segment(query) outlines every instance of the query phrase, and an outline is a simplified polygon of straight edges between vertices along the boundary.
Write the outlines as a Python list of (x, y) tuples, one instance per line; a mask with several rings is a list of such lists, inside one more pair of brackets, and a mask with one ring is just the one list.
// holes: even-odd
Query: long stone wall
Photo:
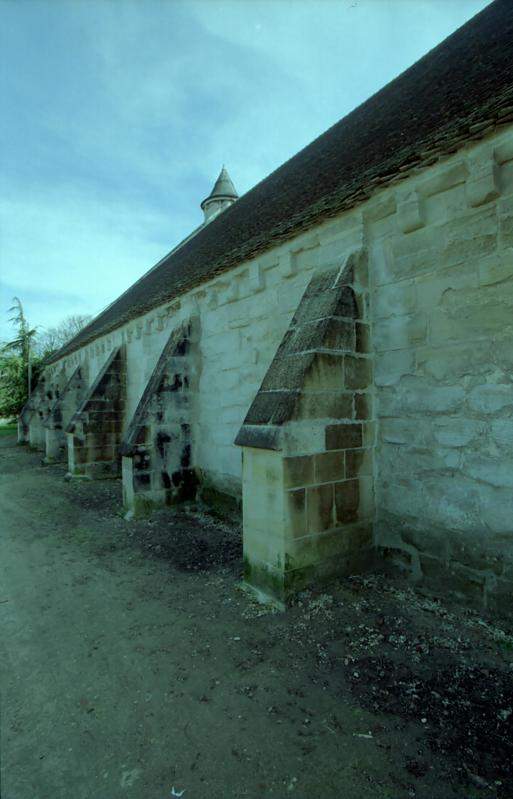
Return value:
[(380, 191), (376, 187), (366, 203), (307, 231), (112, 332), (51, 367), (48, 379), (64, 366), (67, 377), (81, 363), (88, 365), (90, 385), (113, 348), (126, 347), (126, 399), (123, 432), (135, 411), (172, 330), (194, 316), (201, 322), (198, 352), (202, 365), (191, 423), (192, 460), (203, 481), (237, 498), (242, 494), (241, 452), (233, 442), (312, 276), (343, 264), (351, 252), (363, 247), (368, 255), (369, 285), (362, 314), (369, 350), (375, 352), (374, 379), (367, 392), (376, 445), (372, 474), (375, 489), (374, 542), (381, 553), (419, 577), (440, 573), (484, 603), (508, 591), (513, 577), (513, 469), (510, 461), (512, 393), (513, 219), (513, 132), (506, 125), (501, 132), (477, 141), (412, 176)]

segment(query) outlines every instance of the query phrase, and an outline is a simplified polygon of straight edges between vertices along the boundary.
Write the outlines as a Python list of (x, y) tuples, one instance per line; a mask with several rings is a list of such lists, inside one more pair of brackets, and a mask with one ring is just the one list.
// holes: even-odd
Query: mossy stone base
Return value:
[(235, 497), (219, 490), (208, 483), (201, 485), (198, 494), (198, 499), (208, 506), (209, 512), (214, 516), (224, 521), (234, 522), (240, 522), (242, 515), (242, 502), (241, 498)]
[(374, 566), (375, 558), (375, 550), (371, 546), (356, 553), (339, 555), (301, 567), (285, 570), (272, 566), (245, 555), (244, 560), (244, 583), (257, 597), (261, 601), (265, 601), (283, 608), (288, 606), (296, 593), (306, 588), (321, 588), (338, 578), (367, 571)]

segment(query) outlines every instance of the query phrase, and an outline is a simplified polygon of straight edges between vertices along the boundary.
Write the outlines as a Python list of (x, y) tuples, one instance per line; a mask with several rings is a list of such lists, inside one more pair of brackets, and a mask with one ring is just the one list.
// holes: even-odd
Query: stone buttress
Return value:
[(72, 417), (66, 429), (68, 444), (68, 465), (70, 474), (92, 477), (119, 476), (121, 469), (121, 458), (119, 452), (122, 435), (126, 397), (126, 364), (124, 348), (120, 347), (112, 352), (80, 405)]
[(322, 272), (312, 278), (244, 421), (235, 443), (243, 448), (244, 582), (260, 593), (284, 605), (291, 594), (307, 585), (360, 570), (369, 565), (373, 551), (373, 464), (374, 426), (372, 422), (372, 359), (366, 311), (368, 297), (366, 256), (360, 251), (349, 256), (344, 267)]
[(45, 446), (46, 462), (67, 462), (67, 451), (66, 430), (73, 416), (84, 399), (87, 391), (86, 369), (85, 365), (79, 365), (74, 371), (61, 392), (57, 396), (44, 424), (45, 430)]
[(199, 373), (197, 339), (197, 322), (193, 319), (182, 324), (172, 331), (146, 387), (128, 428), (121, 447), (124, 503), (129, 510), (140, 511), (159, 504), (170, 504), (195, 497), (198, 480), (192, 461), (192, 406), (197, 389)]
[(63, 387), (66, 382), (65, 372), (62, 370), (52, 379), (43, 371), (31, 395), (20, 413), (18, 420), (18, 443), (28, 443), (35, 449), (44, 451), (46, 446), (45, 433), (45, 427), (53, 406), (60, 397)]

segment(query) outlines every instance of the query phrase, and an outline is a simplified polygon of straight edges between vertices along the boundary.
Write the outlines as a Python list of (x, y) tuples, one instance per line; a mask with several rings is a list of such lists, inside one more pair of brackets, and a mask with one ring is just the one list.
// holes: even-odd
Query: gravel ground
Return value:
[(513, 798), (513, 619), (492, 619), (397, 580), (378, 575), (344, 579), (323, 592), (305, 591), (286, 615), (257, 604), (240, 589), (241, 539), (238, 525), (222, 524), (195, 508), (177, 514), (165, 509), (146, 519), (124, 520), (119, 481), (64, 481), (64, 466), (41, 467), (40, 457), (4, 435), (0, 443), (0, 566), (2, 799), (116, 799), (123, 797), (162, 799), (184, 792), (184, 799), (267, 797), (370, 799), (375, 797), (436, 799)]

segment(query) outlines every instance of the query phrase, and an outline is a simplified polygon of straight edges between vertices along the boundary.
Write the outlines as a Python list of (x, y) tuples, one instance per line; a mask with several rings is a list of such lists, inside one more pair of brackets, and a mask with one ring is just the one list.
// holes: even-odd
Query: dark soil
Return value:
[(221, 524), (207, 514), (192, 510), (188, 512), (173, 512), (168, 511), (155, 513), (149, 522), (135, 526), (131, 539), (141, 550), (157, 557), (171, 561), (176, 568), (187, 571), (204, 572), (220, 566), (230, 566), (239, 571), (242, 557), (242, 537), (240, 527), (236, 525), (230, 526)]
[[(456, 661), (450, 668), (412, 669), (405, 662), (396, 663), (384, 657), (362, 658), (358, 663), (358, 677), (351, 677), (354, 693), (365, 706), (372, 710), (420, 721), (425, 725), (426, 738), (431, 750), (450, 759), (449, 774), (464, 783), (469, 781), (479, 787), (497, 787), (497, 796), (513, 797), (513, 673), (506, 673), (495, 668), (459, 665)], [(423, 776), (428, 766), (414, 760), (407, 763), (408, 770), (416, 776)]]

